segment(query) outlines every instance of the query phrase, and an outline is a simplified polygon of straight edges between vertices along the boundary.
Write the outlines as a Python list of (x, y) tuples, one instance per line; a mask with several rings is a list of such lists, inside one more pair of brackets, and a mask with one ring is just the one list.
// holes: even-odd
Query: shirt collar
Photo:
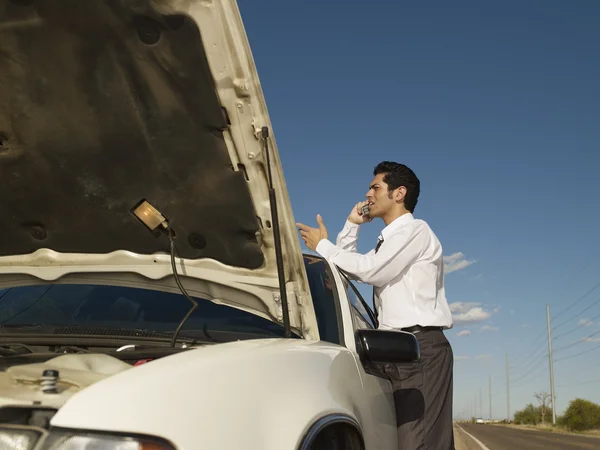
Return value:
[(384, 228), (381, 232), (379, 238), (384, 240), (396, 229), (404, 225), (413, 220), (414, 220), (414, 216), (410, 213), (406, 213), (397, 218)]

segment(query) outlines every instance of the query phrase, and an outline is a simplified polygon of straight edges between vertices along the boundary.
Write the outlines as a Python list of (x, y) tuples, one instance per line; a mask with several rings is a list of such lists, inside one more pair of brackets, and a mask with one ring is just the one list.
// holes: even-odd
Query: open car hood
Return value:
[[(131, 210), (145, 199), (166, 217), (176, 235), (177, 267), (187, 291), (281, 322), (282, 314), (268, 183), (268, 169), (261, 127), (272, 127), (237, 4), (232, 0), (115, 0), (93, 1), (69, 0), (9, 0), (0, 2), (0, 287), (39, 280), (62, 280), (101, 274), (107, 283), (151, 284), (161, 289), (176, 290), (170, 262), (168, 237), (154, 235), (137, 220)], [(268, 139), (274, 189), (277, 199), (291, 328), (306, 338), (319, 338), (292, 210), (272, 130)]]

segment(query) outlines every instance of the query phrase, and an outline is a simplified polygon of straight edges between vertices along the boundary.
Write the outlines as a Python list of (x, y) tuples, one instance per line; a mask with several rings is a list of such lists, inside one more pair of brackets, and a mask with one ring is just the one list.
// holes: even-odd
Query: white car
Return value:
[(181, 450), (210, 449), (398, 449), (393, 391), (385, 372), (387, 363), (414, 364), (419, 358), (419, 347), (413, 334), (378, 330), (374, 316), (354, 286), (341, 272), (318, 256), (302, 254), (270, 120), (237, 5), (233, 0), (187, 0), (37, 1), (10, 0), (0, 6), (0, 320), (0, 449), (48, 449)]

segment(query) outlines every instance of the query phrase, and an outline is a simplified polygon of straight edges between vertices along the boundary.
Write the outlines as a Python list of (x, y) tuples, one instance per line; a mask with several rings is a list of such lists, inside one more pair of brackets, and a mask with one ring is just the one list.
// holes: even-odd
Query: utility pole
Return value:
[(510, 398), (509, 377), (509, 371), (508, 356), (506, 353), (506, 382), (507, 402), (507, 421), (510, 421)]
[(553, 362), (552, 341), (551, 334), (551, 330), (550, 309), (548, 304), (546, 305), (547, 317), (547, 325), (548, 341), (549, 361), (550, 383), (551, 395), (552, 415), (552, 419), (553, 425), (556, 425), (556, 417), (555, 396), (554, 383)]
[(480, 409), (479, 407), (480, 413), (479, 417), (483, 418), (484, 417), (483, 410), (482, 389), (480, 386), (479, 397), (479, 403)]
[(492, 420), (492, 391), (491, 376), (489, 376), (489, 417), (490, 423)]

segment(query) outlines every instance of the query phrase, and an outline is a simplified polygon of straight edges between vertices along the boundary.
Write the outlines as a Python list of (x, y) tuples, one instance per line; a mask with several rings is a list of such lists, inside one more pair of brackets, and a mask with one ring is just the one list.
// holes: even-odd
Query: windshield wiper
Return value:
[(38, 324), (6, 324), (4, 325), (0, 325), (0, 333), (4, 331), (21, 329), (30, 331), (32, 329), (39, 329), (44, 328), (42, 325)]

